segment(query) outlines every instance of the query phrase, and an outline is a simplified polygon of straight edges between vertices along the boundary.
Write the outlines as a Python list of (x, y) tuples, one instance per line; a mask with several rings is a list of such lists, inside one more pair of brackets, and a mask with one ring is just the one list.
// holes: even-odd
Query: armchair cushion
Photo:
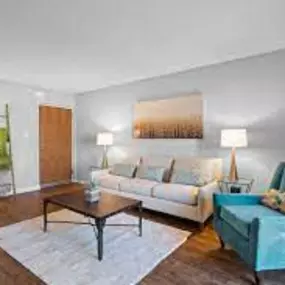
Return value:
[(283, 216), (282, 214), (269, 208), (265, 207), (261, 205), (231, 205), (229, 206), (222, 206), (220, 213), (220, 218), (226, 222), (234, 228), (237, 232), (241, 234), (244, 238), (249, 239), (250, 235), (251, 225), (252, 221), (256, 218), (261, 218), (265, 217), (272, 216), (278, 217)]

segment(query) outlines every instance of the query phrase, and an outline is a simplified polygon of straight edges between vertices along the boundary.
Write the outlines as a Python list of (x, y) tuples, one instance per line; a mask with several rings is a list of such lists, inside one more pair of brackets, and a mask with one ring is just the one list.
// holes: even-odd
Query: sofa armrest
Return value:
[(267, 216), (259, 218), (255, 218), (252, 222), (251, 227), (251, 235), (250, 240), (251, 246), (250, 246), (253, 265), (257, 271), (275, 269), (285, 269), (285, 261), (284, 257), (285, 253), (285, 216), (279, 215), (281, 216)]
[(217, 182), (215, 181), (201, 187), (200, 187), (198, 195), (198, 203), (199, 219), (201, 223), (205, 222), (213, 213), (213, 195), (220, 192), (220, 189)]

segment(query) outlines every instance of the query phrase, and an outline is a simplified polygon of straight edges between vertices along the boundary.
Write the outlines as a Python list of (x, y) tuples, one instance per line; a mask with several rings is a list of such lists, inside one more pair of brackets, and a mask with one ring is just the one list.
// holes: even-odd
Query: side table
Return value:
[(223, 177), (222, 179), (218, 181), (219, 187), (221, 191), (221, 193), (250, 193), (252, 188), (253, 182), (254, 184), (254, 179), (240, 178), (239, 179), (235, 181), (231, 181), (228, 177)]

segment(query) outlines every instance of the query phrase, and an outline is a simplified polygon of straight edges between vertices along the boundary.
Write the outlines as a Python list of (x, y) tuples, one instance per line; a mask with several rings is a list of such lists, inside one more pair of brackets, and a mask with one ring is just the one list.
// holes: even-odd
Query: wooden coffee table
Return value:
[[(142, 201), (137, 200), (102, 192), (99, 202), (90, 203), (85, 201), (83, 192), (75, 192), (77, 193), (64, 194), (43, 198), (43, 219), (44, 225), (43, 229), (46, 233), (48, 223), (67, 223), (85, 225), (89, 225), (93, 228), (97, 241), (98, 259), (101, 261), (103, 257), (103, 231), (105, 226), (128, 226), (126, 227), (134, 226), (139, 228), (139, 236), (142, 236)], [(48, 204), (54, 204), (69, 210), (83, 215), (88, 218), (88, 222), (60, 221), (49, 221), (47, 210)], [(107, 224), (106, 222), (107, 218), (130, 209), (134, 209), (135, 208), (139, 210), (138, 224)]]

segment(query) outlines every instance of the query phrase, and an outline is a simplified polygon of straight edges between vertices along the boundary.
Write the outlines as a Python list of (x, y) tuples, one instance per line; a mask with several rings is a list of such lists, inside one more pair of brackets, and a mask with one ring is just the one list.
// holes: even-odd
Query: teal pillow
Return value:
[(285, 192), (285, 170), (284, 168), (282, 178), (281, 179), (279, 191), (281, 192)]
[(191, 185), (200, 187), (201, 186), (205, 185), (206, 183), (202, 176), (199, 172), (195, 172), (191, 171), (176, 169), (175, 171), (174, 169), (171, 178), (171, 183), (176, 184)]
[(114, 164), (110, 171), (110, 174), (131, 178), (135, 176), (134, 175), (136, 170), (136, 165), (131, 164), (127, 164), (117, 163), (119, 164)]
[(145, 166), (141, 165), (138, 169), (136, 177), (142, 179), (150, 180), (154, 181), (161, 182), (163, 181), (164, 175), (166, 171), (166, 168), (162, 167), (150, 166)]

